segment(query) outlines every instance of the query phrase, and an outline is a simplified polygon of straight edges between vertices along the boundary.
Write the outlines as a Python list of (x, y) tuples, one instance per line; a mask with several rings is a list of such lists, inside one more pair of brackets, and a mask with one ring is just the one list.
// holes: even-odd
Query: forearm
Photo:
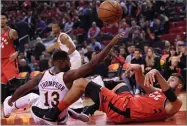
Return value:
[(54, 49), (54, 44), (53, 46), (49, 46), (46, 48), (47, 52), (52, 52)]
[(14, 102), (25, 94), (31, 90), (32, 89), (27, 88), (26, 89), (24, 85), (23, 85), (19, 87), (14, 93), (11, 98), (11, 102)]
[(156, 78), (163, 92), (164, 91), (165, 91), (169, 89), (169, 86), (167, 82), (163, 77), (157, 69), (157, 71), (155, 75)]
[(68, 55), (71, 55), (75, 50), (75, 48), (71, 48), (70, 50), (69, 48)]
[(111, 49), (114, 45), (114, 44), (109, 43), (101, 52), (94, 57), (91, 61), (93, 64), (97, 64), (103, 60), (104, 60), (104, 59), (108, 54)]

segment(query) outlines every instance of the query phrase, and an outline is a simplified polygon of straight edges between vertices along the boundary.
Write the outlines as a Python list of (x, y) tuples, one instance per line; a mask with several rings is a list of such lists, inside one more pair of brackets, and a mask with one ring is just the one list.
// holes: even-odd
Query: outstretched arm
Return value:
[(21, 97), (26, 93), (30, 91), (32, 89), (37, 86), (41, 79), (42, 79), (43, 75), (41, 72), (40, 74), (39, 74), (31, 80), (29, 81), (25, 84), (19, 87), (14, 93), (8, 102), (10, 106), (11, 104), (12, 106), (13, 101), (14, 102)]
[(95, 56), (93, 58), (90, 62), (86, 64), (75, 70), (71, 70), (65, 73), (64, 74), (63, 79), (65, 83), (73, 82), (75, 80), (85, 76), (88, 73), (98, 64), (102, 61), (104, 60), (104, 59), (107, 55), (113, 46), (117, 43), (119, 39), (123, 37), (124, 33), (123, 33), (116, 35), (108, 45), (99, 53)]

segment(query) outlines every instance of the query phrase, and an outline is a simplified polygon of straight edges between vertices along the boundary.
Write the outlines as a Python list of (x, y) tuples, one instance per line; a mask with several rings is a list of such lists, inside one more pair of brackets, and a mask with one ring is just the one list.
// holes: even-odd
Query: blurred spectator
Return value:
[(170, 50), (170, 45), (171, 45), (169, 41), (165, 41), (165, 47), (162, 53), (163, 54), (169, 54)]
[(32, 71), (40, 70), (39, 69), (39, 67), (37, 62), (36, 61), (34, 56), (31, 56), (31, 62), (27, 65), (29, 65)]
[(134, 58), (131, 60), (131, 64), (140, 64), (142, 68), (143, 73), (144, 71), (145, 61), (144, 60), (141, 56), (141, 53), (140, 49), (136, 48), (134, 54)]
[(70, 18), (69, 18), (67, 22), (66, 24), (65, 22), (64, 31), (64, 32), (70, 35), (71, 35), (71, 34), (73, 27), (74, 24)]
[(154, 52), (153, 48), (151, 48), (149, 47), (148, 51), (145, 58), (145, 73), (149, 72), (151, 69), (156, 69), (160, 71), (161, 69), (160, 63), (160, 59), (158, 58)]
[(160, 19), (154, 19), (154, 20), (151, 24), (151, 32), (154, 32), (157, 37), (160, 35), (162, 35), (164, 32), (164, 26), (161, 24)]
[(128, 49), (128, 51), (129, 55), (127, 56), (125, 61), (127, 62), (125, 63), (131, 63), (131, 61), (134, 57), (133, 56), (135, 50), (135, 46), (133, 45), (131, 45), (127, 47)]
[(95, 38), (91, 38), (91, 42), (92, 42), (90, 45), (92, 49), (92, 51), (95, 51), (95, 48), (98, 47), (100, 51), (102, 47), (100, 43), (96, 41), (96, 39)]
[(38, 37), (37, 40), (37, 42), (35, 46), (34, 53), (36, 60), (39, 60), (41, 55), (42, 55), (42, 52), (46, 50), (46, 48), (42, 41), (40, 37)]
[(26, 72), (31, 73), (31, 69), (29, 65), (27, 63), (25, 59), (21, 59), (19, 62), (19, 72)]
[(95, 38), (99, 35), (100, 31), (100, 29), (101, 28), (97, 27), (96, 22), (92, 22), (92, 27), (89, 29), (88, 34), (88, 38)]
[(175, 56), (174, 56), (169, 59), (171, 60), (170, 63), (171, 61), (170, 65), (169, 65), (166, 67), (165, 68), (163, 74), (166, 79), (168, 79), (171, 75), (173, 73), (180, 73), (179, 68), (178, 70), (179, 59)]
[(36, 30), (36, 34), (40, 36), (44, 35), (42, 33), (45, 29), (47, 26), (45, 21), (43, 20), (42, 19), (39, 15), (38, 19), (38, 23), (37, 21), (36, 27), (37, 29)]
[(112, 64), (118, 63), (122, 65), (125, 63), (125, 58), (121, 55), (120, 54), (120, 50), (118, 49), (113, 50), (115, 51), (111, 51), (110, 55), (113, 57), (111, 63)]
[(48, 59), (43, 55), (41, 55), (40, 58), (39, 66), (39, 70), (42, 72), (49, 69), (49, 59)]
[(28, 23), (29, 31), (30, 40), (31, 40), (35, 39), (35, 35), (36, 25), (36, 19), (33, 15), (33, 13), (34, 12), (30, 11), (28, 13), (27, 19), (26, 17), (24, 21)]

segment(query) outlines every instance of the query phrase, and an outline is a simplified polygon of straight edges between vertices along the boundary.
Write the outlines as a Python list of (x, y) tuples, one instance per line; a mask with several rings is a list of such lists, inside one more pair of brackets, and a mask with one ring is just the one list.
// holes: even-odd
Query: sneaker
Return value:
[(88, 122), (89, 120), (89, 116), (83, 113), (78, 113), (74, 111), (74, 110), (69, 108), (68, 110), (68, 114), (72, 117), (71, 118), (80, 120), (84, 122)]
[(3, 112), (4, 117), (6, 118), (10, 117), (12, 110), (12, 108), (9, 104), (8, 106), (8, 101), (11, 97), (12, 96), (8, 96), (4, 101), (3, 103), (4, 107)]
[(35, 115), (40, 118), (44, 120), (46, 120), (52, 122), (56, 122), (58, 120), (58, 116), (59, 116), (61, 112), (58, 108), (58, 107), (51, 108), (47, 109), (42, 109), (38, 107), (34, 106), (32, 106), (32, 110)]
[(139, 95), (140, 94), (140, 90), (138, 89), (136, 89), (135, 94), (135, 95)]

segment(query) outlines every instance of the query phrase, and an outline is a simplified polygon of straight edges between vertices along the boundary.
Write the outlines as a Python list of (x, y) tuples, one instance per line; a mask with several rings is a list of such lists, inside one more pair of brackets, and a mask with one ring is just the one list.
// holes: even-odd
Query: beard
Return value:
[(70, 70), (70, 67), (66, 67), (61, 70), (64, 72), (66, 72)]

